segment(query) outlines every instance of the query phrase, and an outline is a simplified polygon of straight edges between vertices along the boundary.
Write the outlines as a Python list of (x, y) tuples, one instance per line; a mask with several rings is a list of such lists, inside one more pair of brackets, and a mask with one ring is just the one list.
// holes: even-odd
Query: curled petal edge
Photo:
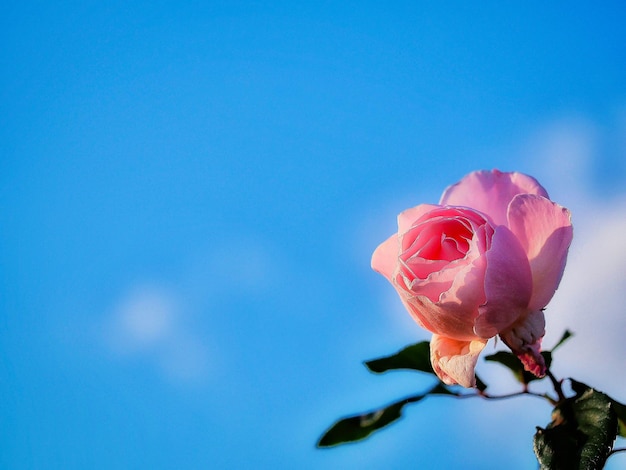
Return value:
[(458, 384), (467, 388), (472, 388), (476, 386), (476, 382), (474, 370), (480, 353), (488, 341), (480, 339), (468, 341), (458, 340), (434, 334), (430, 343), (431, 363), (434, 371), (441, 381), (448, 385), (453, 385)]
[(397, 234), (394, 234), (378, 246), (374, 252), (371, 259), (371, 266), (373, 270), (379, 273), (391, 282), (393, 273), (396, 268), (398, 258), (399, 244), (399, 240)]
[(573, 231), (570, 212), (565, 208), (541, 196), (527, 194), (515, 196), (509, 207), (508, 218), (509, 227), (519, 240), (530, 262), (533, 282), (533, 293), (528, 307), (532, 310), (540, 309), (546, 306), (554, 294), (561, 280), (565, 266), (569, 247), (573, 237)]
[(512, 172), (503, 172), (495, 169), (491, 171), (476, 171), (467, 175), (455, 184), (446, 188), (440, 200), (440, 205), (454, 205), (471, 207), (490, 216), (495, 225), (506, 225), (507, 220), (506, 216), (508, 203), (518, 194), (534, 194), (548, 198), (548, 194), (535, 178), (522, 173)]

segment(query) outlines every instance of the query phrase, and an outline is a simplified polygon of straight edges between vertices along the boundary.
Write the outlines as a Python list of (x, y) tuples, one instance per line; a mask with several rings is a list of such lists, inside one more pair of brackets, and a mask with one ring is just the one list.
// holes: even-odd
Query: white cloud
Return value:
[[(625, 130), (626, 121), (618, 119), (614, 127), (602, 128), (589, 120), (576, 115), (544, 124), (520, 146), (517, 154), (521, 161), (531, 161), (530, 173), (546, 187), (552, 199), (571, 209), (574, 228), (574, 237), (562, 282), (546, 311), (546, 328), (545, 347), (550, 348), (567, 328), (575, 334), (555, 355), (553, 370), (557, 376), (574, 378), (613, 395), (616, 399), (625, 400), (626, 376), (622, 373), (626, 354), (626, 318), (624, 303), (626, 288), (626, 244), (623, 237), (626, 232), (626, 190), (608, 197), (592, 189), (599, 186), (592, 181), (598, 174), (594, 169), (607, 151), (622, 153), (621, 159), (626, 160), (626, 147), (619, 145), (611, 149), (615, 127)], [(489, 379), (497, 383), (508, 382), (508, 377), (496, 378), (496, 371), (489, 367)]]
[(564, 373), (610, 393), (619, 393), (622, 399), (626, 399), (623, 391), (626, 387), (626, 377), (623, 373), (626, 344), (623, 337), (626, 330), (626, 316), (624, 312), (624, 293), (626, 289), (626, 245), (623, 240), (626, 229), (626, 200), (614, 200), (604, 204), (598, 203), (589, 205), (587, 211), (575, 214), (575, 237), (562, 283), (547, 311), (549, 339), (568, 328), (577, 334), (558, 356), (555, 366)]
[(179, 308), (172, 294), (153, 285), (145, 285), (133, 288), (121, 299), (115, 308), (112, 321), (113, 337), (113, 347), (120, 352), (145, 351), (151, 349), (168, 340), (175, 327), (176, 317)]
[(601, 139), (599, 129), (590, 121), (580, 116), (572, 116), (559, 119), (546, 123), (534, 132), (520, 148), (520, 160), (533, 162), (540, 181), (548, 190), (549, 194), (553, 197), (555, 192), (567, 194), (569, 198), (588, 196), (588, 189), (591, 183), (588, 176)]
[[(546, 311), (546, 335), (543, 346), (551, 348), (567, 328), (575, 334), (556, 354), (553, 368), (557, 376), (572, 377), (613, 395), (625, 401), (626, 377), (622, 372), (626, 355), (624, 297), (626, 290), (626, 244), (623, 237), (626, 232), (626, 191), (608, 198), (594, 191), (594, 178), (599, 174), (595, 169), (606, 151), (625, 153), (626, 147), (613, 144), (616, 128), (626, 129), (626, 120), (617, 119), (613, 127), (604, 128), (579, 115), (561, 118), (542, 124), (514, 153), (520, 161), (530, 162), (529, 172), (545, 186), (552, 199), (571, 209), (574, 228), (574, 237), (562, 282)], [(509, 383), (509, 377), (497, 378), (497, 371), (490, 366), (485, 375), (497, 385)], [(626, 160), (626, 155), (621, 155), (621, 159)]]
[(183, 270), (182, 280), (172, 287), (159, 282), (139, 282), (128, 287), (115, 302), (105, 321), (105, 340), (107, 347), (118, 359), (127, 361), (140, 360), (146, 361), (168, 380), (180, 383), (203, 381), (220, 369), (216, 355), (220, 354), (213, 339), (208, 336), (206, 322), (217, 321), (212, 314), (215, 304), (224, 304), (224, 299), (235, 302), (241, 299), (242, 289), (248, 295), (257, 295), (270, 289), (277, 272), (276, 262), (267, 250), (253, 240), (240, 240), (222, 244), (217, 244), (205, 252), (199, 253)]
[[(626, 192), (606, 200), (594, 192), (593, 169), (608, 145), (607, 141), (614, 130), (607, 130), (580, 115), (544, 123), (522, 142), (510, 143), (505, 150), (494, 149), (493, 155), (509, 155), (510, 160), (497, 163), (507, 169), (524, 171), (536, 177), (547, 189), (552, 199), (572, 210), (575, 233), (565, 274), (560, 287), (546, 311), (547, 333), (544, 342), (545, 348), (551, 348), (567, 328), (576, 334), (555, 353), (553, 369), (557, 376), (575, 378), (601, 390), (625, 403), (626, 377), (623, 373), (626, 350), (626, 314), (624, 306), (626, 254)], [(431, 401), (441, 413), (441, 419), (449, 422), (450, 440), (460, 439), (464, 442), (479, 436), (475, 441), (493, 439), (506, 428), (507, 441), (492, 453), (495, 461), (506, 457), (511, 464), (532, 461), (532, 437), (536, 426), (546, 426), (550, 421), (551, 404), (534, 397), (519, 398), (490, 402), (466, 400), (453, 414), (448, 403)], [(408, 317), (391, 286), (381, 286), (380, 308), (389, 318), (388, 333), (405, 344), (423, 339), (430, 335), (418, 336), (406, 321)], [(490, 393), (497, 395), (522, 390), (511, 373), (500, 365), (479, 360), (478, 373), (488, 384)], [(389, 224), (389, 211), (384, 218), (378, 216), (371, 225), (373, 229), (366, 232), (366, 244), (373, 247), (372, 232), (381, 242), (388, 233), (379, 228)], [(530, 386), (537, 391), (550, 391), (550, 383), (546, 380)], [(490, 341), (483, 355), (494, 353), (494, 341)], [(472, 437), (467, 436), (467, 423), (472, 423)], [(495, 349), (507, 349), (499, 341)], [(418, 203), (436, 199), (431, 196)], [(618, 151), (625, 152), (626, 148), (623, 144)], [(626, 132), (626, 119), (621, 124)]]
[[(553, 199), (569, 208), (572, 212), (575, 233), (563, 279), (559, 288), (546, 310), (546, 336), (543, 343), (546, 348), (551, 348), (567, 328), (576, 335), (555, 352), (552, 370), (558, 378), (572, 377), (604, 392), (622, 402), (626, 401), (626, 377), (623, 373), (626, 354), (626, 315), (624, 311), (624, 293), (626, 289), (626, 244), (623, 237), (626, 232), (626, 192), (607, 201), (594, 192), (590, 171), (606, 144), (606, 134), (590, 121), (577, 117), (558, 120), (544, 125), (521, 146), (516, 154), (522, 162), (530, 160), (534, 163), (528, 171), (544, 185)], [(520, 452), (520, 457), (531, 455), (530, 445), (535, 426), (546, 426), (550, 420), (550, 405), (532, 397), (509, 399), (503, 402), (473, 403), (463, 409), (465, 416), (456, 419), (480, 424), (476, 432), (486, 437), (494, 435), (496, 429), (508, 428), (508, 442), (517, 444), (506, 452)], [(478, 372), (493, 394), (514, 392), (520, 388), (510, 373), (497, 364), (479, 361)], [(548, 380), (531, 385), (532, 389), (553, 394)], [(493, 341), (486, 348), (486, 353), (493, 353)], [(611, 468), (619, 461), (608, 461)]]
[(182, 308), (181, 303), (173, 291), (154, 284), (143, 284), (129, 288), (114, 307), (106, 329), (106, 339), (111, 351), (121, 358), (140, 358), (147, 359), (155, 364), (158, 370), (170, 379), (190, 381), (203, 378), (207, 371), (208, 360), (206, 348), (200, 339), (194, 335)]
[[(560, 119), (545, 125), (529, 138), (529, 143), (522, 147), (526, 157), (535, 161), (535, 175), (547, 189), (553, 199), (571, 209), (575, 232), (563, 281), (546, 312), (547, 332), (544, 343), (548, 347), (555, 342), (567, 327), (577, 335), (556, 355), (554, 368), (561, 374), (575, 378), (610, 393), (622, 394), (621, 399), (626, 398), (622, 391), (626, 386), (626, 377), (621, 373), (626, 355), (626, 343), (623, 339), (626, 323), (624, 311), (623, 293), (626, 289), (626, 277), (623, 270), (626, 265), (626, 246), (623, 235), (626, 231), (626, 192), (607, 199), (594, 192), (594, 168), (610, 146), (610, 140), (616, 129), (603, 129), (589, 120), (580, 117)], [(624, 122), (617, 122), (616, 127), (624, 127)], [(617, 152), (623, 152), (625, 148), (616, 148)]]

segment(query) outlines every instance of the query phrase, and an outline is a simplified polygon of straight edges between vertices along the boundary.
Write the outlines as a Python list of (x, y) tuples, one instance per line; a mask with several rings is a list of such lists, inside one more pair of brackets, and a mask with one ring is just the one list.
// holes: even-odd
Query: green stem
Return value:
[(529, 395), (548, 400), (552, 405), (556, 404), (556, 400), (552, 397), (547, 394), (542, 394), (534, 392), (527, 390), (522, 391), (503, 395), (490, 395), (484, 392), (479, 395), (486, 399), (491, 400), (498, 400), (510, 398), (518, 396)]
[(557, 380), (550, 370), (548, 368), (547, 373), (547, 375), (550, 379), (557, 394), (559, 399), (559, 403), (567, 399), (566, 398), (563, 392), (562, 387), (562, 381)]
[(547, 400), (553, 405), (557, 405), (557, 400), (547, 394), (542, 394), (530, 391), (526, 389), (521, 391), (502, 395), (491, 395), (485, 392), (467, 393), (453, 394), (458, 398), (467, 398), (480, 397), (487, 400), (501, 400), (515, 397), (520, 396), (528, 395)]

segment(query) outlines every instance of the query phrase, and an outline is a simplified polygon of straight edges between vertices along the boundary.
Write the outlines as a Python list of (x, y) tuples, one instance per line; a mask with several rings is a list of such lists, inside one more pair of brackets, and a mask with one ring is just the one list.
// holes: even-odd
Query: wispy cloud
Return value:
[(621, 373), (626, 355), (626, 343), (623, 338), (626, 327), (626, 316), (624, 310), (624, 293), (626, 289), (626, 277), (623, 270), (626, 265), (626, 247), (623, 236), (626, 231), (626, 199), (605, 205), (598, 204), (590, 208), (590, 212), (580, 214), (575, 218), (580, 228), (576, 234), (577, 239), (572, 247), (570, 258), (562, 284), (547, 312), (550, 333), (569, 328), (576, 333), (568, 348), (563, 350), (556, 364), (565, 373), (607, 391), (620, 392), (626, 388), (626, 377)]
[(139, 351), (145, 352), (157, 347), (169, 338), (180, 325), (176, 325), (179, 307), (173, 295), (165, 290), (154, 285), (135, 286), (119, 301), (114, 310), (112, 325), (114, 334), (113, 345), (120, 353), (131, 353)]
[(259, 294), (271, 286), (276, 264), (267, 250), (249, 239), (238, 243), (217, 244), (200, 254), (185, 267), (180, 281), (173, 285), (160, 282), (141, 280), (127, 288), (113, 303), (110, 313), (106, 315), (104, 331), (106, 347), (119, 360), (142, 360), (151, 365), (168, 380), (180, 383), (202, 382), (207, 379), (219, 368), (220, 352), (208, 332), (207, 323), (214, 319), (213, 305), (227, 301), (236, 302), (243, 290), (249, 294)]
[[(620, 372), (623, 368), (623, 359), (626, 355), (626, 344), (623, 340), (623, 333), (626, 329), (626, 317), (623, 305), (623, 294), (626, 290), (626, 277), (623, 270), (626, 265), (626, 247), (623, 236), (626, 231), (626, 191), (608, 196), (595, 190), (594, 178), (604, 179), (614, 175), (599, 174), (594, 169), (605, 156), (603, 152), (624, 152), (626, 148), (612, 148), (611, 136), (617, 132), (614, 128), (605, 129), (588, 121), (579, 118), (561, 120), (546, 126), (532, 138), (536, 150), (537, 173), (546, 181), (550, 194), (558, 194), (557, 201), (569, 207), (572, 212), (575, 233), (564, 277), (556, 295), (546, 311), (547, 323), (546, 345), (552, 344), (567, 327), (577, 335), (557, 356), (555, 366), (561, 373), (589, 383), (609, 393), (620, 393), (626, 386), (626, 378)], [(626, 128), (623, 121), (617, 121), (614, 127)]]
[[(529, 171), (545, 186), (553, 199), (571, 210), (574, 227), (574, 240), (571, 247), (564, 276), (560, 286), (546, 310), (546, 336), (543, 344), (550, 348), (567, 328), (576, 335), (555, 356), (554, 368), (557, 375), (574, 378), (625, 399), (626, 378), (620, 372), (623, 368), (623, 359), (626, 355), (626, 344), (623, 340), (623, 333), (626, 329), (626, 316), (624, 312), (623, 294), (626, 290), (626, 277), (623, 270), (626, 265), (626, 245), (622, 239), (626, 229), (626, 191), (608, 196), (598, 191), (597, 179), (607, 177), (596, 170), (600, 161), (605, 158), (604, 152), (625, 152), (625, 147), (611, 148), (612, 137), (617, 131), (612, 127), (621, 127), (626, 131), (625, 120), (616, 120), (614, 126), (602, 127), (591, 120), (578, 115), (568, 116), (545, 123), (516, 148), (520, 161), (531, 162)], [(488, 377), (497, 384), (501, 381), (495, 375)]]
[[(593, 189), (594, 168), (607, 145), (607, 138), (613, 131), (604, 132), (590, 120), (578, 116), (559, 119), (541, 126), (523, 142), (519, 143), (514, 154), (523, 162), (531, 162), (528, 171), (546, 186), (551, 197), (571, 210), (575, 232), (564, 276), (560, 286), (546, 310), (546, 335), (543, 343), (546, 348), (551, 348), (567, 328), (576, 335), (555, 352), (552, 370), (561, 379), (571, 377), (603, 391), (621, 401), (625, 400), (626, 378), (623, 373), (626, 344), (623, 337), (626, 327), (623, 298), (626, 291), (626, 244), (622, 241), (626, 229), (626, 192), (607, 199)], [(463, 416), (455, 417), (477, 425), (477, 432), (485, 436), (493, 436), (497, 429), (507, 429), (508, 438), (499, 451), (513, 461), (531, 460), (530, 442), (536, 426), (546, 426), (550, 421), (550, 405), (531, 396), (498, 402), (476, 402), (462, 409)], [(513, 392), (520, 388), (511, 374), (498, 364), (479, 361), (478, 372), (495, 394)], [(550, 391), (549, 383), (532, 384), (533, 389)], [(497, 349), (506, 348), (499, 342)]]
[(176, 292), (154, 283), (143, 283), (129, 288), (116, 303), (111, 314), (107, 320), (106, 341), (111, 351), (121, 358), (142, 358), (153, 362), (159, 372), (164, 373), (167, 378), (178, 381), (182, 380), (187, 381), (201, 379), (206, 375), (209, 361), (205, 341), (194, 333)]

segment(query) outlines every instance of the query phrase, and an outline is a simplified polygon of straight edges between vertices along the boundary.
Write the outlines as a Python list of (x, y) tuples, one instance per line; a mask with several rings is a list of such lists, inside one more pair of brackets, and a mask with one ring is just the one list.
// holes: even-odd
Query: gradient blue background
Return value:
[[(363, 443), (326, 450), (313, 448), (321, 432), (339, 416), (369, 409), (431, 386), (429, 378), (405, 373), (378, 377), (367, 373), (360, 363), (427, 337), (402, 310), (389, 284), (368, 267), (372, 250), (395, 230), (395, 214), (417, 203), (437, 201), (443, 189), (471, 170), (496, 168), (532, 173), (563, 205), (588, 207), (584, 201), (622, 201), (626, 171), (626, 8), (624, 2), (527, 2), (523, 4), (446, 2), (173, 2), (4, 2), (0, 28), (0, 465), (6, 469), (161, 468), (277, 468), (322, 469), (444, 468), (535, 469), (531, 443), (534, 426), (549, 422), (549, 406), (535, 399), (493, 403), (431, 399), (407, 409), (405, 419)], [(611, 469), (625, 464), (624, 457), (615, 456)], [(516, 388), (504, 373), (503, 390)]]

